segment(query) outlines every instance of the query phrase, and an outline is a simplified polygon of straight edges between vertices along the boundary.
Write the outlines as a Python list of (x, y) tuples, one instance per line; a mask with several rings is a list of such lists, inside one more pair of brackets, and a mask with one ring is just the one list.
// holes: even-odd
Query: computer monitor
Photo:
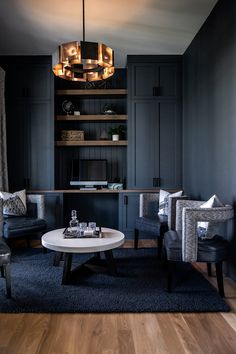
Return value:
[(105, 186), (108, 184), (107, 177), (107, 159), (74, 159), (72, 161), (71, 174), (71, 178), (70, 185), (79, 186), (89, 187), (94, 186)]

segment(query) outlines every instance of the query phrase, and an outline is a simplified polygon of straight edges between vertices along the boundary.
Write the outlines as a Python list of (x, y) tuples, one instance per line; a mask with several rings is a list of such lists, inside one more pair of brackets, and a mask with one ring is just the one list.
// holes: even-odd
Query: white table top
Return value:
[(124, 243), (124, 239), (125, 237), (123, 233), (117, 230), (113, 229), (106, 228), (102, 228), (103, 238), (79, 238), (67, 239), (63, 237), (64, 228), (61, 229), (58, 229), (48, 232), (42, 236), (42, 245), (47, 248), (56, 251), (70, 253), (84, 253), (97, 252), (109, 250), (116, 248), (120, 246)]

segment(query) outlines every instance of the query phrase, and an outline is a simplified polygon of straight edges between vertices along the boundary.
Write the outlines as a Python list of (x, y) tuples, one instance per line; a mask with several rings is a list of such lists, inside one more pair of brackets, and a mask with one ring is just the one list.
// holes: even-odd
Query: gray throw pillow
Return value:
[(26, 209), (22, 201), (19, 197), (20, 196), (13, 196), (15, 197), (11, 197), (3, 201), (3, 212), (4, 216), (21, 216), (26, 214)]
[[(221, 225), (220, 223), (208, 222), (203, 221), (197, 223), (197, 234), (200, 239), (210, 239), (214, 237), (219, 231)], [(200, 208), (206, 209), (218, 207), (223, 207), (224, 205), (215, 194), (210, 199), (200, 206)]]
[(179, 197), (183, 195), (183, 191), (182, 190), (171, 194), (171, 193), (164, 190), (160, 189), (159, 196), (159, 210), (158, 215), (168, 215), (168, 210), (169, 210), (168, 206), (169, 202), (169, 198), (174, 197)]

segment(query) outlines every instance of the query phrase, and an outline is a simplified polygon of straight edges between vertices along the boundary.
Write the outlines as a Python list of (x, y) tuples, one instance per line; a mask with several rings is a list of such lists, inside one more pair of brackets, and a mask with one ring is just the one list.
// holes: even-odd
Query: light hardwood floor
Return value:
[[(196, 354), (200, 353), (225, 354), (231, 354), (236, 353), (236, 285), (232, 280), (225, 278), (226, 301), (230, 304), (232, 311), (228, 313), (151, 313), (133, 314), (129, 313), (115, 314), (0, 314), (0, 354), (104, 354), (151, 354), (155, 353), (168, 354), (178, 354), (187, 353)], [(204, 267), (199, 264), (195, 266), (207, 277)], [(209, 279), (215, 285), (215, 276)], [(153, 244), (145, 242), (145, 247)], [(126, 247), (131, 247), (131, 244), (126, 243)]]

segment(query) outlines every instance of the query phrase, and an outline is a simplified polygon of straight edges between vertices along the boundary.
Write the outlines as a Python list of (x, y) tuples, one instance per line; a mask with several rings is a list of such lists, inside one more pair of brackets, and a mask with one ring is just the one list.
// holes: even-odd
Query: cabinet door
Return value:
[(128, 76), (129, 82), (129, 94), (131, 99), (141, 99), (152, 98), (161, 99), (175, 98), (181, 96), (181, 78), (180, 65), (173, 63), (141, 63), (137, 64), (129, 64), (130, 72), (131, 76)]
[(9, 93), (14, 100), (24, 100), (35, 99), (39, 100), (43, 99), (50, 99), (51, 79), (51, 64), (47, 63), (40, 64), (42, 63), (17, 63), (13, 72), (10, 67), (7, 72), (7, 82), (6, 87)]
[(119, 198), (119, 230), (123, 232), (127, 238), (134, 238), (134, 234), (135, 222), (136, 219), (139, 215), (139, 193), (120, 193)]
[(50, 111), (51, 105), (49, 101), (41, 102), (31, 102), (28, 107), (28, 127), (29, 131), (28, 148), (29, 155), (28, 159), (29, 173), (29, 189), (49, 189), (53, 188), (53, 178), (54, 174), (53, 157), (53, 136), (52, 132), (53, 130), (51, 126), (52, 124)]
[(157, 187), (157, 180), (159, 177), (159, 120), (157, 106), (155, 101), (132, 101), (130, 107), (129, 117), (128, 156), (127, 170), (128, 182), (128, 188), (135, 188), (148, 189)]
[(160, 120), (160, 186), (163, 187), (173, 188), (177, 188), (181, 186), (182, 174), (181, 153), (182, 155), (181, 134), (181, 103), (175, 100), (158, 103), (158, 107)]
[(170, 63), (166, 64), (162, 64), (158, 65), (158, 81), (157, 85), (158, 89), (153, 93), (156, 93), (157, 98), (163, 99), (168, 98), (166, 99), (171, 98), (171, 99), (182, 96), (181, 95), (181, 79), (180, 66), (174, 63), (173, 64)]
[(154, 94), (153, 89), (156, 85), (156, 83), (158, 80), (157, 76), (158, 74), (155, 64), (147, 63), (140, 63), (138, 64), (131, 64), (128, 68), (131, 73), (131, 74), (128, 78), (128, 89), (132, 99), (135, 98), (143, 99), (146, 98), (152, 98)]
[(47, 231), (49, 231), (55, 229), (64, 227), (63, 222), (63, 194), (58, 193), (56, 194), (52, 193), (48, 193), (44, 195), (45, 201), (45, 217), (47, 225)]
[(7, 142), (9, 177), (9, 188), (13, 190), (24, 188), (39, 189), (49, 189), (54, 187), (53, 146), (53, 117), (51, 97), (51, 82), (52, 74), (50, 70), (52, 64), (38, 61), (38, 63), (23, 62), (17, 64), (16, 76), (12, 73), (10, 64), (7, 68), (6, 81), (6, 104), (7, 126)]
[(40, 64), (35, 64), (30, 67), (27, 75), (26, 88), (26, 93), (28, 98), (32, 100), (32, 99), (43, 100), (50, 99), (50, 94), (51, 74), (52, 76), (51, 69), (51, 65), (49, 64), (42, 64), (38, 63)]
[(19, 190), (28, 187), (28, 149), (27, 144), (29, 136), (28, 137), (27, 114), (27, 109), (26, 105), (22, 102), (14, 102), (16, 103), (6, 104), (7, 130), (7, 150), (8, 168), (9, 186), (12, 191)]

